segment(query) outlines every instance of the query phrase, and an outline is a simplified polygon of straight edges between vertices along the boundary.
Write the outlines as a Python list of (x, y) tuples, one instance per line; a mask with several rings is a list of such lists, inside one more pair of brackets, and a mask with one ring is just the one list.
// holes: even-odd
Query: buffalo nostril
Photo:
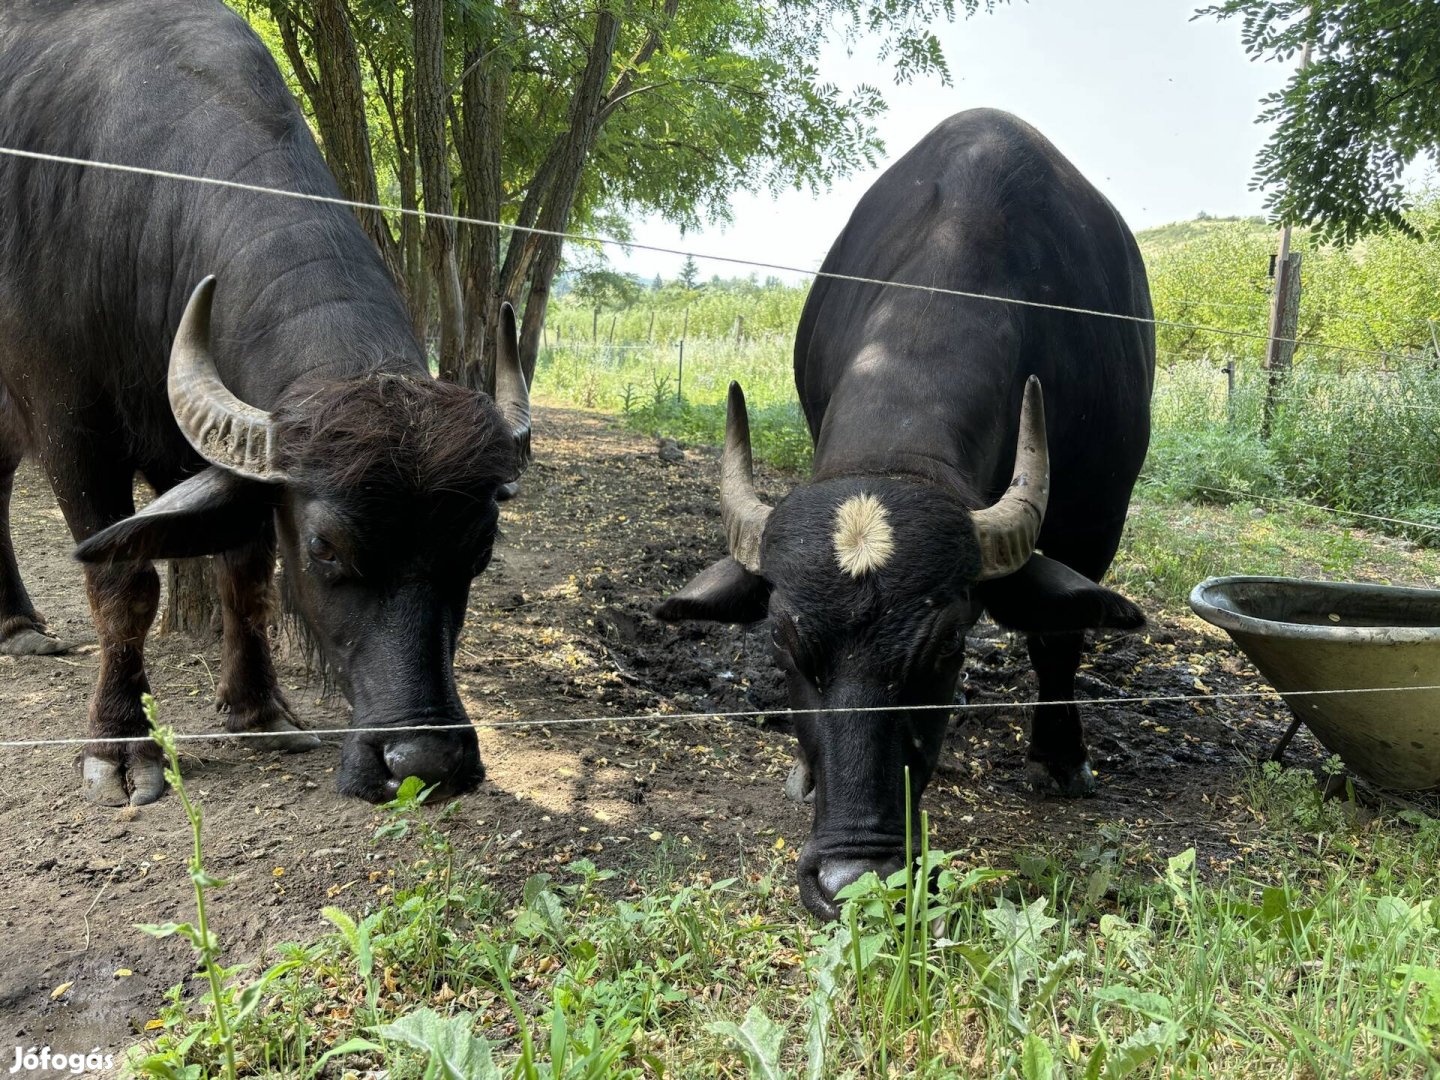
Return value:
[(402, 742), (388, 745), (384, 752), (385, 764), (392, 777), (401, 780), (410, 776), (416, 776), (427, 785), (447, 779), (455, 766), (453, 754), (440, 747), (419, 742)]
[(822, 860), (817, 873), (818, 884), (825, 898), (832, 901), (841, 890), (858, 880), (865, 874), (873, 871), (883, 881), (891, 874), (903, 867), (903, 859), (897, 855), (882, 859), (830, 859)]

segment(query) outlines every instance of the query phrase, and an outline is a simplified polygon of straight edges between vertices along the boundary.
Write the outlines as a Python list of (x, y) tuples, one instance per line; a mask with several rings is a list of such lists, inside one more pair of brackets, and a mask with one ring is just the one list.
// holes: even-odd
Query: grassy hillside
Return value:
[(1219, 229), (1242, 224), (1259, 234), (1272, 235), (1275, 230), (1261, 217), (1217, 217), (1202, 213), (1196, 218), (1153, 227), (1136, 233), (1136, 239), (1147, 258), (1157, 256), (1201, 239)]

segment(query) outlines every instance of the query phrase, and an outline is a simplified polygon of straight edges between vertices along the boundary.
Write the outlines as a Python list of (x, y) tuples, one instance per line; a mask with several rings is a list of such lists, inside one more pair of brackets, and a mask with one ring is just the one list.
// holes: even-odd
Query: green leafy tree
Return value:
[(693, 257), (687, 256), (678, 278), (679, 283), (687, 290), (693, 290), (698, 286), (699, 274), (698, 267)]
[(523, 305), (521, 358), (530, 372), (564, 243), (555, 233), (581, 231), (625, 236), (625, 220), (649, 213), (686, 227), (728, 218), (735, 190), (825, 189), (835, 179), (876, 161), (882, 147), (874, 126), (885, 105), (877, 87), (841, 88), (821, 78), (817, 62), (827, 42), (872, 48), (891, 64), (897, 80), (950, 77), (933, 24), (993, 7), (997, 0), (685, 0), (603, 0), (591, 5), (562, 0), (335, 0), (232, 0), (276, 50), (311, 117), (344, 192), (359, 201), (396, 200), (403, 208), (456, 213), (523, 229), (453, 229), (370, 213), (361, 218), (408, 294), (418, 328), (429, 328), (432, 307), (439, 306), (442, 374), (475, 386), (489, 384), (492, 338), (502, 300)]
[(1430, 0), (1225, 0), (1199, 12), (1221, 18), (1241, 18), (1244, 47), (1252, 56), (1288, 62), (1310, 48), (1310, 57), (1282, 89), (1263, 100), (1260, 121), (1275, 123), (1275, 131), (1257, 159), (1255, 186), (1268, 191), (1267, 206), (1282, 222), (1315, 225), (1324, 237), (1348, 242), (1383, 225), (1408, 230), (1402, 172), (1411, 162), (1440, 145), (1440, 5)]
[(641, 282), (632, 274), (621, 273), (604, 266), (593, 266), (578, 271), (571, 287), (571, 293), (577, 301), (589, 307), (609, 307), (630, 308), (639, 300), (643, 290)]

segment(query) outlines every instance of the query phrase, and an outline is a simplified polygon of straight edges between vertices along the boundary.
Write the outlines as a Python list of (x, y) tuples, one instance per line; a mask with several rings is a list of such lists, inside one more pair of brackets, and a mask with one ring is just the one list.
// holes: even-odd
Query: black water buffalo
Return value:
[[(339, 789), (370, 800), (384, 799), (407, 774), (462, 792), (484, 778), (477, 740), (456, 691), (451, 665), (472, 579), (489, 563), (497, 524), (497, 490), (516, 478), (529, 450), (529, 407), (508, 310), (500, 351), (498, 400), (432, 378), (396, 285), (351, 212), (337, 205), (0, 155), (0, 511), (0, 647), (35, 653), (53, 648), (18, 578), (8, 524), (10, 479), (24, 447), (44, 468), (78, 546), (102, 653), (82, 771), (85, 795), (103, 804), (151, 802), (164, 790), (162, 769), (154, 746), (105, 740), (145, 734), (143, 645), (160, 593), (152, 560), (215, 553), (225, 638), (217, 697), (231, 732), (269, 732), (268, 748), (307, 749), (317, 740), (299, 728), (276, 680), (267, 636), (269, 587), (278, 543), (290, 600), (351, 704), (354, 728), (438, 725), (439, 731), (351, 734), (342, 746)], [(281, 75), (261, 41), (217, 0), (12, 0), (0, 6), (0, 146), (338, 197), (339, 192)], [(161, 495), (136, 514), (131, 487), (137, 472)]]
[[(1090, 317), (1039, 307), (821, 277), (810, 291), (795, 341), (795, 382), (815, 445), (813, 477), (771, 509), (754, 494), (744, 398), (733, 383), (722, 472), (722, 507), (730, 552), (657, 608), (660, 619), (768, 620), (795, 716), (802, 790), (814, 784), (814, 825), (799, 862), (801, 897), (813, 913), (833, 917), (837, 891), (870, 869), (883, 873), (900, 865), (905, 832), (904, 769), (910, 769), (911, 815), (938, 762), (948, 717), (944, 709), (915, 710), (954, 701), (967, 633), (984, 610), (1005, 627), (1025, 631), (1040, 686), (1029, 755), (1070, 796), (1095, 788), (1072, 688), (1086, 628), (1137, 628), (1144, 618), (1134, 604), (1097, 585), (1117, 550), (1131, 490), (1147, 450), (1154, 361), (1153, 326), (1143, 321)], [(1143, 263), (1130, 232), (1112, 206), (1035, 130), (1006, 113), (976, 109), (945, 120), (880, 178), (863, 198), (824, 261), (823, 272), (1150, 318), (1151, 308)]]

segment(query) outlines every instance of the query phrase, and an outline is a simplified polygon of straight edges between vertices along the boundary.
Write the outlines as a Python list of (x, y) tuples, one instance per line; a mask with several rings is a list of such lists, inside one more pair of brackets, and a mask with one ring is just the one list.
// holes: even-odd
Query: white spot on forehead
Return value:
[(879, 569), (885, 565), (894, 551), (893, 531), (888, 521), (888, 512), (881, 502), (870, 493), (849, 497), (837, 508), (833, 538), (836, 561), (844, 573), (857, 578), (868, 572)]

